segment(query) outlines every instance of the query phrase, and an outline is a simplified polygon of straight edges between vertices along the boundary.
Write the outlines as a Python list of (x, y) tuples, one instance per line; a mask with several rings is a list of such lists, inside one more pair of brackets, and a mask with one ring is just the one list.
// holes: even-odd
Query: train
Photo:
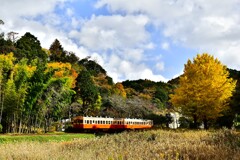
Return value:
[(148, 129), (153, 127), (153, 121), (151, 120), (146, 119), (128, 118), (121, 118), (101, 117), (94, 117), (82, 116), (78, 116), (74, 118), (73, 117), (72, 125), (73, 129), (81, 131), (114, 131), (133, 130)]

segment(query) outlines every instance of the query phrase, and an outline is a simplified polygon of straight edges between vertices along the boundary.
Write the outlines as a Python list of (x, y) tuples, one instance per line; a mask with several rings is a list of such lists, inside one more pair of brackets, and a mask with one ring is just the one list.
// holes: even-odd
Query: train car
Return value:
[(121, 130), (140, 129), (147, 129), (152, 127), (153, 125), (153, 121), (151, 120), (141, 119), (123, 118), (116, 118), (98, 117), (90, 117), (78, 116), (74, 118), (73, 119), (72, 124), (74, 129), (81, 130), (101, 130), (105, 131), (112, 130)]

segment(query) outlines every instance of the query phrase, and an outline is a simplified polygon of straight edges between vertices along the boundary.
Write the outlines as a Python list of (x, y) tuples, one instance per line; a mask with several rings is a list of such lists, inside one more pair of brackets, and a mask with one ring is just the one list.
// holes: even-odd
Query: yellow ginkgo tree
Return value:
[(174, 90), (174, 94), (170, 95), (170, 102), (185, 116), (193, 118), (194, 123), (196, 127), (197, 122), (204, 122), (204, 128), (207, 129), (209, 120), (213, 120), (220, 116), (222, 112), (228, 108), (228, 102), (232, 94), (235, 89), (236, 83), (233, 79), (229, 78), (229, 74), (226, 67), (219, 60), (208, 54), (204, 53), (205, 54), (199, 54), (192, 60), (194, 61), (189, 60), (185, 66), (183, 75), (180, 77), (179, 86)]

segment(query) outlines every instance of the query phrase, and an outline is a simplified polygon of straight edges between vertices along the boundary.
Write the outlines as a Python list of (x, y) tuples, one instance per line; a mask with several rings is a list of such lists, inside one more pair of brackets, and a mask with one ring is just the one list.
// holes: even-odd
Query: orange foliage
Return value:
[(125, 98), (126, 98), (126, 92), (123, 85), (120, 83), (116, 83), (114, 89), (115, 93), (120, 95)]
[(48, 63), (47, 68), (47, 72), (52, 69), (55, 70), (54, 75), (53, 77), (56, 78), (69, 78), (71, 82), (71, 88), (74, 88), (75, 87), (76, 79), (78, 75), (77, 73), (72, 67), (70, 63), (52, 62), (54, 63)]

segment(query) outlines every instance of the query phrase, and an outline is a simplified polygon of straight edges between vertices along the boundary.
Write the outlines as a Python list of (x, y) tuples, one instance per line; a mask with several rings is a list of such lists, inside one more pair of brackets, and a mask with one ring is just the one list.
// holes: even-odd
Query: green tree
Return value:
[(23, 58), (27, 58), (29, 60), (29, 64), (32, 60), (36, 59), (40, 60), (44, 62), (46, 62), (47, 58), (47, 54), (46, 53), (42, 48), (40, 42), (35, 36), (28, 32), (27, 33), (18, 40), (17, 40), (16, 44), (17, 52), (16, 50), (15, 55), (19, 60)]
[(65, 58), (66, 55), (63, 48), (58, 39), (55, 39), (55, 40), (51, 45), (49, 49), (50, 53), (50, 61), (59, 62), (63, 62)]
[(94, 83), (90, 74), (87, 70), (84, 70), (78, 75), (75, 90), (77, 94), (77, 98), (81, 98), (82, 102), (83, 109), (82, 113), (84, 114), (88, 114), (95, 110), (95, 105), (94, 105), (99, 97), (98, 96), (98, 90)]
[(24, 106), (25, 106), (23, 114), (25, 115), (24, 118), (25, 125), (28, 126), (29, 130), (27, 131), (30, 132), (31, 130), (31, 126), (34, 126), (33, 121), (34, 123), (37, 119), (38, 114), (40, 110), (38, 103), (39, 103), (39, 100), (43, 94), (45, 89), (47, 88), (52, 77), (54, 73), (54, 71), (52, 70), (45, 72), (47, 67), (46, 68), (46, 64), (42, 62), (38, 62), (36, 66), (36, 70), (34, 72), (32, 76), (28, 81), (29, 85), (27, 92), (26, 98), (24, 102)]
[(179, 87), (174, 90), (174, 94), (170, 95), (171, 98), (170, 101), (174, 106), (178, 108), (181, 113), (186, 116), (193, 118), (195, 125), (199, 121), (203, 121), (205, 129), (207, 129), (209, 120), (213, 120), (222, 115), (220, 114), (229, 107), (228, 102), (235, 88), (236, 83), (233, 79), (229, 78), (229, 74), (225, 66), (221, 64), (221, 62), (208, 54), (205, 53), (201, 55), (198, 54), (196, 58), (192, 61), (188, 60), (187, 64), (185, 64), (184, 73), (180, 78)]
[(42, 108), (40, 109), (42, 110), (45, 122), (45, 132), (49, 131), (49, 127), (50, 127), (53, 121), (59, 121), (64, 115), (64, 111), (67, 111), (69, 104), (70, 106), (72, 96), (75, 92), (72, 90), (70, 88), (67, 84), (68, 84), (68, 78), (53, 78), (49, 84), (47, 88), (44, 92), (41, 99), (43, 100), (44, 104)]

